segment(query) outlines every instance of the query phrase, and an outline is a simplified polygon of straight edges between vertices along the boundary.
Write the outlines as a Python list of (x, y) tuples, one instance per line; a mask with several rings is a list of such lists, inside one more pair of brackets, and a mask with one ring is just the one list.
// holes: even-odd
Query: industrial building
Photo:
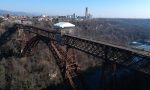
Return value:
[(60, 32), (62, 34), (73, 34), (75, 29), (75, 25), (71, 23), (67, 22), (61, 22), (54, 24), (54, 28)]

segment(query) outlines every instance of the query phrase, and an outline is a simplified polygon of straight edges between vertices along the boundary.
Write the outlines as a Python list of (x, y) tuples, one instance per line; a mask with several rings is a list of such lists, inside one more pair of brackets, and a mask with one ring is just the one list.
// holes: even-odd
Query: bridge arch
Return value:
[[(75, 88), (82, 88), (81, 87), (77, 86), (76, 85), (77, 82), (73, 81), (75, 79), (79, 79), (77, 80), (82, 79), (77, 75), (79, 70), (78, 66), (76, 62), (71, 62), (72, 60), (73, 59), (67, 56), (67, 52), (63, 50), (60, 49), (63, 49), (59, 47), (55, 41), (47, 37), (42, 36), (38, 35), (36, 35), (36, 36), (30, 39), (27, 43), (23, 50), (22, 49), (21, 56), (27, 55), (25, 54), (29, 51), (39, 43), (39, 41), (41, 41), (46, 44), (49, 48), (49, 49), (52, 53), (55, 59), (56, 63), (59, 68), (61, 75), (63, 78), (63, 80), (68, 87), (68, 88), (72, 89), (73, 87), (74, 89), (75, 90)], [(85, 86), (82, 86), (83, 89), (84, 87), (85, 89)], [(72, 73), (74, 72), (74, 74), (70, 74)]]
[(46, 44), (49, 49), (52, 53), (55, 59), (56, 63), (60, 70), (61, 74), (64, 80), (65, 78), (64, 79), (66, 72), (66, 63), (65, 59), (60, 58), (57, 54), (57, 53), (54, 49), (54, 47), (52, 47), (52, 42), (54, 41), (46, 37), (38, 35), (37, 35), (35, 36), (28, 41), (26, 45), (22, 51), (20, 56), (22, 57), (26, 55), (27, 53), (31, 51), (33, 47), (36, 47), (39, 42), (40, 41), (41, 41)]
[(39, 35), (35, 35), (37, 36), (32, 37), (27, 43), (23, 49), (21, 51), (21, 56), (25, 56), (26, 54), (27, 53), (31, 51), (33, 47), (36, 47), (39, 42), (40, 41), (41, 41), (46, 44), (49, 48), (50, 50), (50, 44), (51, 40), (45, 37)]

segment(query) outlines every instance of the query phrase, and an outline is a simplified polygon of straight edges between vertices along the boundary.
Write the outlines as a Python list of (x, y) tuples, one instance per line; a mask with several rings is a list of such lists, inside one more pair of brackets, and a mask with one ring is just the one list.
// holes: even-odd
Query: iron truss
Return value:
[(50, 38), (51, 40), (55, 40), (56, 39), (56, 35), (59, 33), (53, 30), (51, 30), (41, 29), (41, 28), (29, 25), (17, 24), (15, 24), (14, 27), (17, 27), (19, 29), (24, 29), (22, 30), (27, 31), (31, 33), (38, 34), (38, 35)]
[(150, 75), (150, 56), (146, 55), (144, 55), (140, 50), (139, 52), (131, 49), (126, 48), (119, 46), (109, 44), (101, 42), (97, 42), (84, 39), (82, 39), (80, 38), (67, 35), (64, 35), (63, 37), (64, 43), (67, 47), (74, 48), (76, 49), (84, 52), (94, 56), (97, 57), (98, 57), (105, 61), (105, 62), (114, 63), (124, 66), (133, 70), (134, 70), (146, 73), (146, 74)]

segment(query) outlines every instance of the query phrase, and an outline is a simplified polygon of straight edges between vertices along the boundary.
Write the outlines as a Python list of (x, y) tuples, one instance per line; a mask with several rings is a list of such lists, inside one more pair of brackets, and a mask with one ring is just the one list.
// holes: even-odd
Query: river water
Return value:
[(139, 49), (143, 50), (150, 51), (150, 43), (144, 42), (139, 42), (135, 41), (133, 42), (129, 42), (129, 45), (133, 48)]

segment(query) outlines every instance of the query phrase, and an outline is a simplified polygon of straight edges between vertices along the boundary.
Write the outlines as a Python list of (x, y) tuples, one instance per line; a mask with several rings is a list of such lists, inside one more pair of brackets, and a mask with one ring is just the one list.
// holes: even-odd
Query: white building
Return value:
[(67, 22), (60, 22), (55, 24), (54, 23), (54, 28), (58, 30), (60, 30), (58, 31), (62, 33), (60, 34), (73, 34), (74, 32), (75, 25), (71, 23)]
[(54, 24), (55, 27), (64, 28), (69, 28), (67, 27), (71, 28), (69, 27), (75, 27), (75, 25), (68, 22), (61, 22)]

